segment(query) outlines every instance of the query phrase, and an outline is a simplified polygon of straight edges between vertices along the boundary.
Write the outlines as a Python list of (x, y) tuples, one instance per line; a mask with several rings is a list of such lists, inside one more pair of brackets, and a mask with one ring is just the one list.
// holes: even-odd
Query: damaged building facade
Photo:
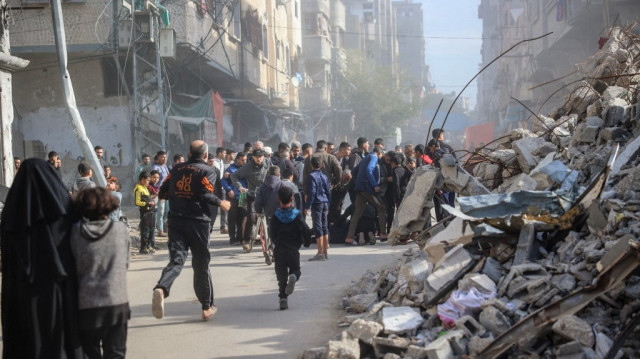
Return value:
[[(561, 104), (548, 116), (535, 114), (535, 127), (509, 130), (464, 164), (448, 153), (440, 161), (440, 168), (424, 166), (415, 170), (388, 237), (391, 244), (418, 244), (407, 250), (397, 265), (370, 272), (350, 286), (342, 303), (346, 312), (339, 325), (345, 329), (322, 347), (308, 349), (300, 358), (427, 358), (432, 359), (479, 358), (638, 358), (640, 354), (640, 241), (640, 74), (640, 38), (637, 27), (612, 27), (601, 49), (581, 60), (576, 71), (587, 80), (579, 81), (555, 103)], [(459, 193), (456, 208), (442, 205), (451, 214), (440, 223), (430, 223), (434, 195), (440, 189)], [(602, 76), (602, 64), (608, 64), (615, 76)]]

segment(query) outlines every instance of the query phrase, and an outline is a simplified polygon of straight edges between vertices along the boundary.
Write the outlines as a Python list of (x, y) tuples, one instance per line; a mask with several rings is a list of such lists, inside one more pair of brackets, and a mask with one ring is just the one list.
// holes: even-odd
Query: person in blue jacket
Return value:
[(328, 259), (327, 251), (329, 246), (328, 211), (331, 198), (328, 177), (322, 173), (322, 161), (320, 157), (312, 157), (310, 163), (312, 170), (305, 181), (306, 193), (304, 204), (304, 211), (305, 215), (309, 215), (309, 209), (311, 209), (311, 213), (313, 225), (313, 231), (316, 239), (318, 250), (317, 254), (308, 260), (313, 261), (323, 261)]
[(355, 187), (356, 195), (355, 210), (351, 220), (345, 243), (353, 245), (355, 232), (358, 222), (368, 204), (373, 205), (377, 210), (380, 235), (380, 239), (384, 241), (387, 237), (386, 228), (386, 207), (379, 193), (380, 191), (379, 183), (380, 177), (380, 170), (378, 164), (379, 159), (384, 155), (384, 149), (375, 146), (371, 154), (366, 155), (358, 165), (357, 174), (355, 180)]
[[(246, 209), (239, 206), (239, 191), (234, 185), (230, 178), (231, 174), (237, 171), (241, 167), (245, 165), (247, 160), (247, 153), (241, 152), (237, 154), (234, 162), (225, 171), (221, 183), (222, 187), (225, 191), (226, 197), (231, 203), (231, 207), (227, 217), (228, 219), (228, 227), (230, 243), (232, 245), (241, 244), (243, 236), (242, 227), (243, 220), (246, 216)], [(240, 180), (246, 189), (247, 184), (245, 179)]]

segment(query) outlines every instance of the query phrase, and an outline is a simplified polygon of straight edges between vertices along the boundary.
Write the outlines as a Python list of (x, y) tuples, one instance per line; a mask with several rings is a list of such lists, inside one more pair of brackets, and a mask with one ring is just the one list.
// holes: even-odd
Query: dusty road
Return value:
[(133, 256), (128, 277), (129, 297), (133, 316), (129, 323), (128, 358), (295, 358), (304, 349), (322, 345), (339, 331), (337, 324), (341, 311), (341, 299), (350, 281), (359, 279), (367, 269), (377, 269), (397, 261), (408, 246), (391, 247), (381, 242), (374, 246), (350, 247), (334, 244), (329, 252), (331, 260), (324, 262), (308, 262), (307, 259), (315, 254), (315, 246), (301, 251), (302, 276), (293, 295), (289, 297), (289, 310), (280, 311), (278, 306), (277, 285), (273, 266), (265, 266), (260, 250), (245, 255), (239, 247), (230, 247), (226, 235), (213, 235), (211, 271), (214, 283), (215, 303), (219, 310), (211, 322), (200, 321), (200, 307), (192, 288), (193, 273), (189, 262), (172, 288), (171, 296), (165, 302), (165, 319), (157, 320), (151, 314), (151, 299), (152, 289), (168, 259), (168, 252), (162, 249), (154, 256)]

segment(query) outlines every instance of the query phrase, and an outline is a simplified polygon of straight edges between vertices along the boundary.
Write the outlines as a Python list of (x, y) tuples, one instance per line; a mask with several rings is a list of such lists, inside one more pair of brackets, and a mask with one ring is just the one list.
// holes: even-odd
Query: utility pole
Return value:
[(14, 167), (12, 147), (12, 135), (13, 109), (11, 75), (12, 72), (25, 68), (29, 63), (29, 61), (16, 57), (10, 55), (10, 48), (8, 24), (8, 15), (6, 0), (0, 0), (0, 134), (2, 162), (1, 167), (1, 183), (6, 186), (11, 186), (14, 175)]
[(85, 158), (91, 165), (94, 170), (94, 178), (99, 186), (106, 187), (106, 180), (104, 174), (104, 170), (100, 164), (94, 151), (91, 142), (87, 136), (83, 122), (77, 107), (73, 87), (67, 65), (67, 54), (63, 16), (61, 6), (61, 0), (50, 0), (51, 7), (55, 41), (58, 57), (60, 76), (61, 74), (65, 102), (72, 126), (77, 139)]

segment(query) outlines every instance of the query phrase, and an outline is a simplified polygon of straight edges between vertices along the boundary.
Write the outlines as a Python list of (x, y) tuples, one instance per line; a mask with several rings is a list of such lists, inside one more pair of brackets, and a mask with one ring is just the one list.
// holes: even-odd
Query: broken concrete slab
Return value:
[(403, 306), (405, 307), (386, 307), (382, 309), (382, 321), (384, 328), (384, 332), (387, 334), (401, 334), (414, 332), (424, 321), (423, 317), (411, 307)]
[(471, 338), (474, 336), (482, 336), (486, 333), (486, 329), (477, 321), (473, 317), (468, 315), (465, 315), (455, 321), (455, 325), (457, 329), (463, 331), (467, 337)]
[(518, 162), (523, 172), (527, 174), (534, 169), (538, 162), (537, 157), (532, 154), (535, 150), (546, 142), (543, 138), (537, 137), (526, 137), (528, 138), (523, 138), (512, 143), (512, 148), (516, 153), (518, 157)]
[(433, 267), (433, 262), (427, 261), (427, 259), (419, 257), (414, 260), (410, 262), (404, 264), (401, 268), (400, 273), (409, 284), (409, 288), (411, 293), (416, 294), (424, 289), (424, 283), (426, 278), (428, 274), (430, 274)]
[(533, 151), (532, 152), (533, 156), (543, 157), (549, 155), (547, 154), (555, 153), (557, 149), (556, 145), (550, 142), (544, 142)]
[(493, 151), (488, 154), (489, 157), (506, 165), (512, 166), (517, 164), (517, 156), (516, 152), (512, 149), (502, 149)]
[(584, 359), (584, 351), (582, 347), (579, 342), (573, 341), (568, 343), (561, 345), (556, 348), (555, 353), (557, 359)]
[(497, 283), (504, 275), (506, 271), (504, 267), (498, 261), (491, 257), (487, 257), (485, 261), (484, 265), (482, 269), (482, 273), (485, 274), (495, 282)]
[(441, 173), (444, 179), (443, 186), (448, 189), (455, 192), (460, 195), (465, 196), (470, 196), (490, 193), (490, 191), (475, 178), (459, 166), (455, 157), (451, 154), (444, 154), (440, 162), (441, 166)]
[(347, 331), (351, 338), (356, 339), (368, 344), (372, 344), (373, 338), (377, 336), (383, 329), (383, 325), (377, 322), (373, 321), (369, 321), (358, 319), (351, 324)]
[(427, 241), (423, 250), (426, 255), (430, 263), (438, 263), (445, 255), (447, 250), (460, 244), (465, 245), (472, 241), (474, 234), (470, 226), (464, 226), (464, 221), (457, 217), (452, 220), (444, 230), (438, 233)]
[(429, 359), (455, 359), (456, 355), (451, 346), (450, 341), (457, 337), (458, 338), (462, 338), (465, 334), (461, 331), (449, 331), (448, 333), (440, 337), (426, 346), (425, 349), (427, 351), (427, 355)]
[(387, 338), (378, 336), (378, 337), (373, 338), (373, 345), (376, 357), (380, 358), (390, 353), (399, 355), (405, 352), (411, 343), (410, 339), (402, 337), (391, 337)]
[(323, 355), (325, 351), (325, 347), (317, 347), (315, 348), (311, 348), (304, 351), (298, 358), (301, 359), (322, 359)]
[(524, 190), (528, 191), (535, 190), (537, 186), (537, 181), (525, 173), (522, 173), (505, 180), (498, 188), (498, 193), (510, 193), (518, 191)]
[(612, 166), (610, 173), (610, 176), (615, 176), (620, 171), (622, 167), (626, 165), (632, 160), (637, 157), (640, 152), (640, 136), (631, 141), (627, 144), (622, 151), (618, 155), (615, 162)]
[(475, 336), (470, 339), (468, 346), (468, 351), (471, 356), (475, 357), (487, 347), (495, 338), (491, 335), (487, 336), (489, 337), (484, 338), (479, 336)]
[(472, 259), (468, 252), (464, 249), (462, 244), (459, 244), (444, 255), (436, 265), (433, 272), (427, 278), (427, 282), (430, 287), (437, 292), (456, 279), (459, 273), (467, 267), (471, 263)]
[(615, 142), (620, 142), (625, 140), (630, 135), (628, 131), (620, 127), (607, 127), (600, 130), (600, 140), (606, 142), (612, 141)]
[(600, 117), (594, 116), (590, 116), (585, 119), (585, 124), (588, 126), (598, 127), (598, 128), (603, 126), (604, 122)]
[(615, 100), (609, 101), (603, 112), (604, 126), (607, 127), (616, 127), (621, 125), (624, 119), (624, 115), (626, 108), (628, 104), (624, 100), (620, 99), (613, 99)]
[(587, 212), (588, 216), (587, 221), (587, 226), (590, 233), (595, 234), (602, 232), (604, 230), (608, 223), (607, 215), (604, 212), (597, 201), (593, 201)]
[(583, 143), (595, 143), (597, 138), (598, 134), (600, 128), (595, 126), (586, 126), (582, 127), (580, 132), (579, 141)]
[(467, 291), (471, 289), (471, 288), (475, 288), (481, 292), (486, 293), (496, 293), (496, 284), (488, 275), (475, 273), (466, 276), (461, 280), (459, 281), (458, 288), (463, 291)]
[(521, 229), (519, 239), (517, 246), (515, 256), (512, 265), (516, 266), (530, 261), (534, 259), (535, 253), (537, 249), (535, 239), (536, 239), (535, 234), (535, 225), (532, 223), (526, 223)]
[(574, 315), (566, 315), (561, 317), (553, 324), (552, 329), (555, 333), (569, 340), (574, 340), (587, 347), (593, 347), (595, 343), (595, 337), (591, 326), (590, 324)]
[[(600, 332), (596, 334), (596, 346), (595, 344), (596, 356), (598, 358), (605, 358), (611, 349), (613, 342), (610, 338), (602, 333)], [(624, 356), (623, 352), (620, 349), (616, 354), (614, 358), (619, 359)]]
[(378, 302), (378, 293), (366, 293), (364, 294), (360, 294), (353, 296), (349, 297), (349, 306), (350, 310), (356, 313), (363, 313), (367, 311), (373, 305)]
[(480, 324), (495, 336), (499, 335), (504, 332), (508, 330), (511, 326), (509, 319), (501, 312), (496, 308), (492, 306), (488, 306), (480, 313), (479, 320)]

